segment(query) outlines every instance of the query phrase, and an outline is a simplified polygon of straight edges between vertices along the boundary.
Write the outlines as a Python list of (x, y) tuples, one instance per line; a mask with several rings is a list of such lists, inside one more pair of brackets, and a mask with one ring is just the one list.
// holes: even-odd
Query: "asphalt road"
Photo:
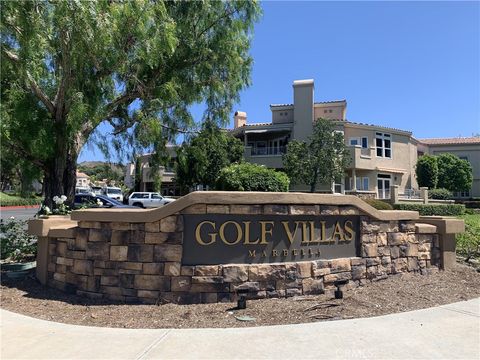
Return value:
[(17, 220), (27, 220), (31, 218), (38, 212), (38, 208), (30, 208), (28, 209), (24, 209), (4, 210), (0, 210), (0, 215), (1, 219), (6, 220), (13, 216)]

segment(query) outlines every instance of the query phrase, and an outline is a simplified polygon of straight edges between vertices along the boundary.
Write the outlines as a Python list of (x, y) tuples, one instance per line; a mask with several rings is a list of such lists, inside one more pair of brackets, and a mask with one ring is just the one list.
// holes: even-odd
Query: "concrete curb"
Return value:
[(39, 208), (40, 206), (40, 204), (36, 205), (32, 205), (10, 206), (0, 206), (0, 211), (10, 210), (27, 209)]
[(370, 318), (293, 325), (247, 328), (209, 329), (118, 329), (68, 325), (35, 319), (4, 310), (0, 311), (2, 336), (1, 359), (107, 359), (111, 358), (122, 359), (243, 359), (314, 358), (343, 359), (347, 358), (392, 359), (437, 359), (441, 358), (456, 359), (477, 359), (480, 354), (480, 298), (427, 309)]

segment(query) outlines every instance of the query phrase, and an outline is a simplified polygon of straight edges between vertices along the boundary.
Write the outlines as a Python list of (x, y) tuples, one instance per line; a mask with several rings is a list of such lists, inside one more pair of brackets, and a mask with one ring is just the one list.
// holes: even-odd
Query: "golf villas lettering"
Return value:
[(186, 215), (185, 243), (183, 258), (183, 264), (249, 263), (264, 262), (279, 262), (351, 256), (357, 256), (357, 249), (359, 221), (358, 216), (325, 216), (243, 215), (231, 215), (208, 214), (204, 215)]

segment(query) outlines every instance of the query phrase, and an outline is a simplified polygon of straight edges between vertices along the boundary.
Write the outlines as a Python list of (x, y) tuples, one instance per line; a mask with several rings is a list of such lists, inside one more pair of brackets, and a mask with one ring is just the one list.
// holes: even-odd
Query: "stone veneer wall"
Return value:
[(315, 294), (335, 291), (334, 281), (347, 280), (346, 289), (351, 288), (395, 274), (407, 272), (430, 273), (438, 270), (440, 259), (439, 239), (437, 234), (415, 234), (415, 221), (376, 221), (365, 215), (361, 216), (361, 257), (306, 261), (291, 263), (191, 266), (182, 266), (183, 214), (221, 213), (242, 214), (317, 214), (321, 215), (354, 214), (361, 215), (357, 209), (349, 206), (277, 205), (196, 205), (188, 207), (179, 213), (151, 223), (103, 222), (79, 221), (70, 238), (50, 238), (48, 248), (48, 285), (67, 291), (94, 298), (105, 298), (118, 301), (154, 303), (158, 302), (193, 303), (207, 303), (234, 300), (236, 289), (248, 289), (250, 298), (280, 297)]

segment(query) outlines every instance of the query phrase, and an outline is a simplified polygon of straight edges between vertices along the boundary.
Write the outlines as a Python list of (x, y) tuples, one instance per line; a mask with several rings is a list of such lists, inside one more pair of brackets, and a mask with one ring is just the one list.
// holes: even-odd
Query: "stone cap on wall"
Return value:
[(70, 218), (77, 221), (116, 222), (126, 222), (135, 223), (154, 222), (171, 215), (178, 213), (192, 205), (204, 204), (227, 205), (264, 205), (268, 204), (289, 205), (314, 205), (337, 206), (354, 206), (364, 214), (381, 221), (410, 220), (415, 220), (419, 218), (418, 212), (414, 211), (384, 210), (377, 210), (356, 196), (350, 195), (341, 195), (283, 192), (234, 192), (212, 191), (200, 191), (190, 193), (171, 203), (160, 208), (148, 209), (89, 209), (73, 211)]

